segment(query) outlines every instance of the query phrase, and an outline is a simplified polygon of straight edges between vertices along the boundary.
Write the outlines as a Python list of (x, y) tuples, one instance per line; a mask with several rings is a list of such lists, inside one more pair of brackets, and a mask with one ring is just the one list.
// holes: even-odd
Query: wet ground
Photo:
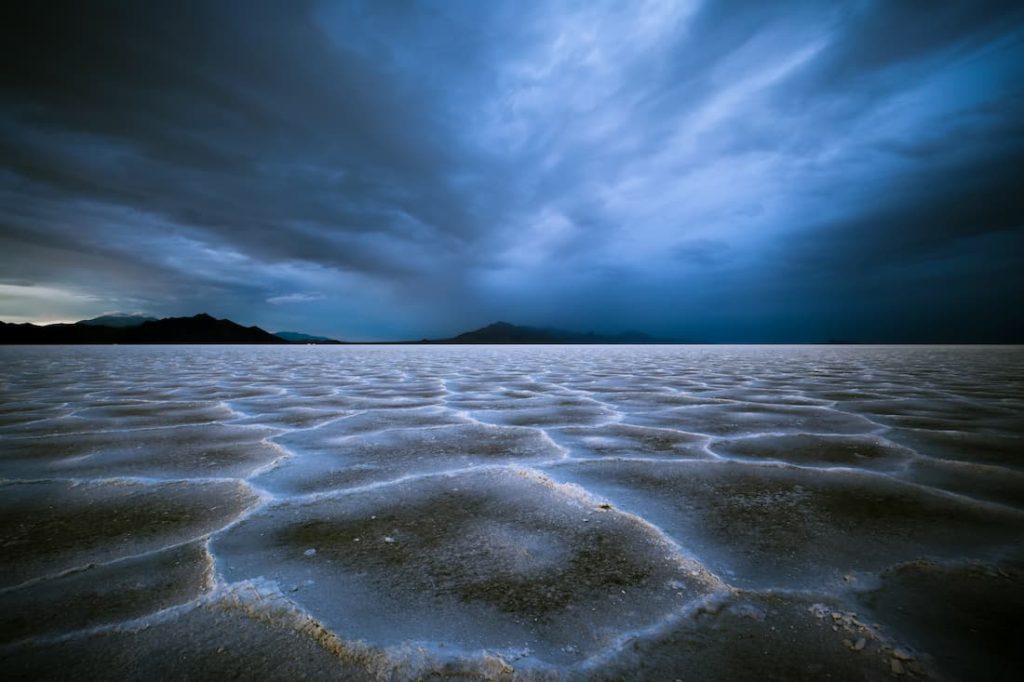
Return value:
[(1021, 674), (1024, 614), (1024, 349), (1008, 347), (562, 347), (0, 347), (0, 676), (4, 679), (246, 679), (891, 680), (1017, 680)]

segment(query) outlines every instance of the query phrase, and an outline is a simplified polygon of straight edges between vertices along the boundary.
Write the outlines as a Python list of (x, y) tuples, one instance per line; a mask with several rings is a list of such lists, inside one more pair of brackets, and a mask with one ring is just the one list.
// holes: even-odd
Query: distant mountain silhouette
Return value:
[(343, 342), (332, 338), (288, 331), (277, 331), (274, 335), (291, 343), (335, 344), (342, 344)]
[[(195, 316), (155, 319), (132, 315), (113, 314), (69, 324), (63, 323), (47, 325), (19, 324), (0, 322), (0, 344), (311, 344), (342, 344), (346, 342), (325, 337), (285, 331), (272, 334), (256, 326), (245, 327), (227, 319), (218, 319), (204, 313)], [(629, 331), (614, 335), (606, 335), (515, 325), (505, 322), (496, 322), (485, 327), (460, 334), (452, 338), (411, 342), (380, 342), (376, 343), (461, 344), (477, 345), (496, 344), (649, 344), (678, 342), (655, 338), (641, 332)]]
[(463, 333), (448, 339), (423, 341), (424, 343), (445, 344), (642, 344), (675, 343), (669, 340), (657, 339), (641, 332), (629, 331), (613, 335), (601, 335), (590, 332), (583, 333), (552, 328), (542, 328), (514, 325), (507, 322), (499, 321), (479, 329)]
[(121, 328), (138, 326), (146, 322), (155, 321), (159, 318), (149, 316), (121, 313), (113, 313), (103, 315), (93, 318), (76, 322), (77, 325), (96, 326)]
[(204, 313), (191, 317), (179, 317), (148, 321), (132, 326), (112, 326), (77, 323), (40, 326), (29, 324), (12, 324), (0, 322), (0, 343), (7, 344), (285, 344), (289, 342), (255, 326), (245, 327), (226, 319), (217, 319)]

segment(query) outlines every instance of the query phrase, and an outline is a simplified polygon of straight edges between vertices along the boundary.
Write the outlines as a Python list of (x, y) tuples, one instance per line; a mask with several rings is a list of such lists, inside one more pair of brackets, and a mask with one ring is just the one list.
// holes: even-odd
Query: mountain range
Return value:
[[(346, 342), (326, 337), (286, 331), (271, 333), (256, 326), (245, 327), (227, 319), (218, 319), (204, 313), (190, 317), (175, 317), (160, 319), (147, 316), (117, 313), (72, 323), (43, 325), (7, 323), (0, 321), (0, 344), (321, 344), (341, 344)], [(446, 344), (631, 344), (674, 343), (668, 340), (660, 340), (639, 332), (626, 332), (609, 336), (556, 329), (513, 325), (506, 322), (496, 322), (485, 327), (445, 339), (385, 343)]]
[(46, 325), (0, 323), (0, 343), (7, 344), (257, 344), (283, 344), (289, 342), (255, 326), (245, 327), (227, 319), (217, 319), (205, 313), (190, 317), (176, 317), (160, 319), (140, 318), (132, 321), (121, 315), (106, 316), (69, 324), (65, 323)]
[(298, 332), (288, 331), (277, 331), (274, 335), (290, 343), (307, 344), (341, 344), (345, 342), (334, 339), (328, 337), (312, 335)]
[(89, 326), (112, 327), (118, 328), (138, 326), (146, 322), (157, 321), (158, 318), (138, 314), (113, 313), (77, 322), (76, 324)]
[(584, 333), (552, 328), (542, 328), (515, 325), (507, 322), (499, 321), (479, 329), (463, 333), (449, 339), (435, 340), (425, 340), (421, 343), (448, 344), (642, 344), (677, 343), (674, 341), (657, 339), (641, 332), (629, 331), (614, 335), (600, 335), (589, 332)]

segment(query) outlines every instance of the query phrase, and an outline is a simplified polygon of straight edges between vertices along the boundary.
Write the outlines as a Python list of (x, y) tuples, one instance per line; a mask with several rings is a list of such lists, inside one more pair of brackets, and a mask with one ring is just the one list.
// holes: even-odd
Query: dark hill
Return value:
[(673, 341), (660, 340), (643, 333), (632, 331), (614, 335), (601, 335), (590, 332), (585, 333), (549, 328), (541, 328), (515, 325), (499, 321), (477, 330), (466, 332), (452, 338), (426, 342), (442, 344), (642, 344), (673, 343)]
[(125, 330), (132, 339), (131, 343), (215, 343), (238, 344), (278, 344), (286, 341), (256, 326), (244, 327), (228, 319), (217, 319), (204, 313), (191, 317), (167, 318), (142, 324)]
[(59, 324), (40, 326), (29, 324), (11, 324), (0, 322), (0, 343), (7, 344), (284, 344), (288, 342), (256, 326), (246, 327), (225, 319), (217, 319), (204, 313), (191, 317), (168, 318), (144, 322), (138, 325), (123, 327), (100, 326), (84, 324)]
[(342, 344), (343, 342), (332, 338), (289, 331), (277, 331), (274, 335), (290, 343), (307, 344)]
[[(218, 319), (204, 313), (190, 317), (178, 317), (144, 321), (134, 324), (133, 316), (113, 316), (112, 324), (100, 324), (107, 316), (70, 324), (33, 325), (0, 322), (0, 344), (272, 344), (341, 344), (346, 342), (294, 332), (280, 332), (272, 334), (256, 326), (245, 327), (227, 319)], [(658, 339), (639, 332), (625, 332), (614, 335), (606, 335), (515, 325), (505, 322), (496, 322), (480, 329), (466, 332), (452, 338), (404, 343), (445, 344), (639, 344), (677, 343), (677, 341)]]
[(147, 316), (127, 314), (123, 313), (112, 313), (89, 319), (79, 321), (75, 324), (79, 325), (111, 327), (120, 328), (138, 326), (146, 322), (155, 321), (159, 318)]

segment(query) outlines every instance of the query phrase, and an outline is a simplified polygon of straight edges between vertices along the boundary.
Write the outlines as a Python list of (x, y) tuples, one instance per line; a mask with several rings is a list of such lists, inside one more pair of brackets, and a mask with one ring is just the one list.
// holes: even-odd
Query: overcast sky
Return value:
[(930, 340), (1024, 340), (1024, 3), (971, 1), (789, 2), (507, 2), (438, 0), (431, 2), (175, 2), (3, 3), (0, 129), (0, 320), (13, 321), (76, 320), (111, 311), (188, 316), (202, 311), (248, 324), (356, 339), (446, 336), (497, 320), (608, 332), (630, 329), (701, 341)]

